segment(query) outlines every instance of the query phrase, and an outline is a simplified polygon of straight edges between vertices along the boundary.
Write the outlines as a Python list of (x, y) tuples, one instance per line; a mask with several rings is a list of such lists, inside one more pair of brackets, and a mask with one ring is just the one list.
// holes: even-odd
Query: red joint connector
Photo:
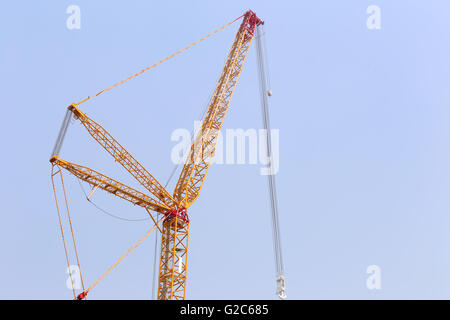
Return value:
[(251, 35), (254, 35), (254, 32), (257, 25), (264, 24), (264, 22), (256, 16), (256, 15), (253, 11), (249, 10), (244, 14), (244, 20), (242, 24), (242, 28), (246, 29)]
[(167, 218), (169, 220), (175, 217), (177, 217), (182, 220), (186, 222), (189, 222), (189, 220), (186, 209), (173, 209), (166, 211), (164, 214)]
[(84, 299), (87, 295), (88, 291), (83, 291), (85, 292), (80, 293), (77, 297), (77, 298), (75, 299), (80, 300)]

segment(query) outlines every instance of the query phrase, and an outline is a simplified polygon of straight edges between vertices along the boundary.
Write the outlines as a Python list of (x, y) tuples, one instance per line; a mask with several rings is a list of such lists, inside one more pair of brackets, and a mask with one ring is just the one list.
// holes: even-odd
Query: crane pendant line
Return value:
[(108, 91), (134, 78), (149, 70), (170, 59), (205, 40), (218, 32), (232, 24), (243, 17), (241, 16), (219, 28), (195, 42), (174, 53), (152, 65), (114, 84), (109, 87), (102, 90), (96, 93), (95, 95), (86, 97), (86, 98), (78, 102), (73, 104), (75, 107), (93, 98), (98, 96), (103, 93)]
[(286, 293), (284, 269), (281, 246), (278, 210), (277, 195), (275, 179), (275, 174), (273, 168), (273, 157), (270, 134), (271, 130), (268, 106), (268, 97), (272, 92), (267, 90), (267, 80), (265, 66), (262, 34), (261, 33), (260, 27), (257, 27), (256, 34), (258, 69), (260, 84), (261, 107), (262, 111), (263, 124), (266, 134), (266, 150), (267, 156), (270, 160), (269, 165), (270, 173), (267, 175), (268, 179), (271, 208), (272, 227), (276, 274), (276, 282), (277, 286), (276, 293), (280, 299), (286, 299)]
[(85, 290), (84, 284), (78, 252), (75, 239), (73, 226), (69, 208), (68, 200), (65, 186), (62, 171), (60, 167), (58, 167), (58, 171), (55, 172), (55, 165), (52, 165), (51, 174), (51, 178), (58, 217), (60, 228), (61, 236), (63, 241), (66, 258), (66, 261), (68, 265), (68, 271), (74, 297), (76, 296), (74, 283), (72, 275), (72, 271), (65, 238), (63, 229), (63, 225), (60, 212), (56, 190), (54, 178), (55, 175), (59, 175), (61, 185), (63, 190), (65, 206), (71, 233), (73, 246), (77, 264), (80, 276), (80, 279), (83, 291)]

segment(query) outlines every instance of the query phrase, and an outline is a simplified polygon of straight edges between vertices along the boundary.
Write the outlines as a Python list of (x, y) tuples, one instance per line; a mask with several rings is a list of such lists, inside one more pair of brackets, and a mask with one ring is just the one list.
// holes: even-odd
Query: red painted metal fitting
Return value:
[(248, 31), (251, 35), (254, 35), (254, 32), (257, 25), (264, 24), (264, 22), (256, 16), (256, 15), (253, 11), (249, 10), (244, 14), (244, 20), (242, 24), (242, 27)]
[(169, 220), (175, 217), (177, 217), (182, 220), (186, 222), (189, 222), (189, 218), (187, 214), (187, 210), (185, 209), (173, 209), (166, 211), (164, 214)]
[(86, 297), (88, 292), (86, 291), (85, 291), (81, 293), (77, 296), (77, 300), (81, 300), (85, 298)]

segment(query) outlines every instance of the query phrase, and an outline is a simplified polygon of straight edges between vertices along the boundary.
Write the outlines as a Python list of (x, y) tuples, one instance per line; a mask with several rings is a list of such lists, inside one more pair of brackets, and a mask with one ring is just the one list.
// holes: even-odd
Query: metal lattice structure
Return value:
[(164, 221), (163, 225), (161, 243), (161, 256), (159, 270), (158, 300), (170, 300), (174, 299), (179, 300), (185, 299), (186, 291), (187, 264), (189, 232), (189, 221), (185, 209), (181, 210), (173, 210), (169, 212), (169, 217)]
[[(126, 200), (147, 210), (161, 233), (161, 246), (159, 272), (158, 299), (162, 300), (177, 299), (185, 299), (189, 234), (189, 221), (187, 210), (199, 195), (214, 154), (218, 135), (228, 109), (252, 41), (256, 26), (263, 23), (253, 11), (248, 11), (243, 15), (243, 19), (228, 55), (227, 59), (203, 120), (200, 132), (196, 136), (192, 145), (187, 159), (172, 195), (113, 137), (99, 124), (90, 118), (77, 107), (81, 103), (89, 99), (89, 97), (77, 104), (70, 105), (62, 127), (50, 161), (53, 165), (66, 170), (79, 179), (88, 183), (94, 190), (100, 189)], [(58, 154), (69, 123), (72, 116), (81, 122), (92, 137), (151, 194), (145, 194), (122, 183), (87, 167), (72, 163), (60, 158)], [(142, 238), (103, 275), (100, 280), (128, 255), (151, 231)], [(149, 211), (157, 212), (163, 215), (161, 228)], [(78, 299), (84, 299), (87, 294), (99, 281), (98, 279), (92, 286), (78, 295)], [(139, 73), (98, 93), (97, 95), (139, 74)]]
[(188, 208), (198, 197), (201, 189), (216, 147), (216, 140), (218, 136), (227, 112), (247, 55), (255, 32), (256, 25), (261, 22), (254, 13), (248, 12), (245, 17), (237, 34), (227, 59), (217, 86), (211, 100), (200, 130), (192, 144), (188, 158), (178, 181), (174, 193), (174, 197), (184, 208)]

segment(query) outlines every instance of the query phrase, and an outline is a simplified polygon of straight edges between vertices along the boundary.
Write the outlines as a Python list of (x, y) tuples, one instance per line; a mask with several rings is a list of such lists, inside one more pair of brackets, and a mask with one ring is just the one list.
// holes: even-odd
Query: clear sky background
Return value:
[[(1, 137), (0, 298), (72, 299), (72, 293), (66, 286), (66, 264), (50, 180), (50, 165), (48, 160), (67, 106), (116, 82), (191, 43), (237, 17), (251, 7), (266, 22), (265, 26), (273, 96), (270, 100), (271, 126), (280, 130), (280, 169), (277, 176), (281, 230), (288, 298), (295, 299), (387, 299), (450, 298), (450, 145), (450, 41), (450, 3), (446, 1), (398, 1), (376, 0), (340, 1), (99, 1), (76, 0), (70, 1), (6, 1), (0, 10), (0, 100), (2, 114)], [(275, 280), (267, 180), (259, 174), (260, 165), (212, 165), (198, 201), (190, 208), (191, 226), (187, 294), (190, 299), (275, 299)], [(79, 107), (111, 132), (163, 184), (174, 167), (169, 154), (176, 143), (169, 138), (176, 128), (191, 129), (213, 90), (238, 26), (234, 24), (186, 53)], [(123, 222), (104, 215), (86, 202), (76, 179), (65, 175), (86, 286), (91, 284), (150, 227), (151, 222)], [(152, 294), (154, 234), (88, 295), (96, 299), (150, 299)], [(223, 128), (262, 128), (255, 48), (253, 43)], [(60, 157), (90, 167), (136, 187), (134, 182), (89, 136), (76, 121), (70, 127)], [(115, 214), (131, 218), (145, 218), (145, 211), (99, 191), (94, 195), (96, 203)], [(66, 8), (72, 4), (81, 6), (81, 30), (68, 30)], [(366, 7), (374, 4), (381, 8), (381, 30), (368, 30)], [(381, 290), (369, 290), (366, 286), (368, 265), (381, 267)]]

